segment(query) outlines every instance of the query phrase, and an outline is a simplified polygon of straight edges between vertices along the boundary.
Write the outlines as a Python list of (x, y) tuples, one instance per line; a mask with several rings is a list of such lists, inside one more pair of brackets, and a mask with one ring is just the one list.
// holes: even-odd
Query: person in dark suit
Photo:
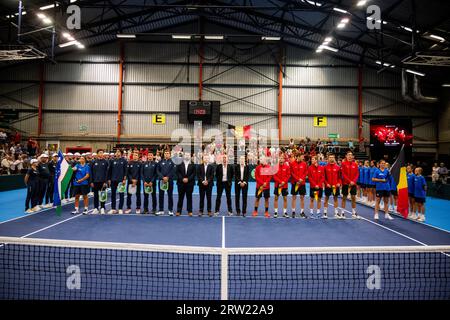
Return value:
[(228, 164), (228, 160), (226, 155), (222, 156), (223, 162), (217, 166), (215, 172), (217, 184), (217, 195), (215, 209), (215, 215), (218, 216), (221, 204), (221, 197), (224, 189), (226, 194), (228, 214), (230, 217), (232, 214), (231, 192), (231, 188), (234, 174), (234, 169), (232, 164)]
[(239, 163), (235, 167), (234, 173), (235, 181), (235, 205), (237, 214), (239, 217), (241, 213), (240, 198), (242, 192), (242, 214), (244, 217), (246, 216), (248, 187), (249, 177), (249, 168), (247, 164), (246, 165), (246, 160), (245, 155), (241, 155), (239, 159)]
[(204, 155), (202, 163), (197, 166), (197, 176), (199, 188), (200, 198), (200, 209), (198, 215), (201, 216), (203, 215), (204, 207), (204, 199), (206, 194), (208, 216), (212, 217), (212, 210), (211, 212), (212, 202), (212, 191), (214, 180), (215, 169), (213, 164), (209, 162), (209, 155)]
[(188, 215), (192, 217), (192, 195), (195, 182), (196, 173), (195, 164), (191, 162), (191, 156), (189, 152), (185, 152), (183, 158), (183, 162), (176, 166), (176, 170), (178, 193), (179, 195), (178, 200), (176, 216), (180, 216), (182, 211), (184, 196), (187, 200), (187, 207)]

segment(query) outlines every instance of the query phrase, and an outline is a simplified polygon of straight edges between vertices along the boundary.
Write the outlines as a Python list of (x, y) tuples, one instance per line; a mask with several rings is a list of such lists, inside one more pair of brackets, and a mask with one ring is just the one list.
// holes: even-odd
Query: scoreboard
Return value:
[(219, 124), (220, 118), (220, 101), (208, 101), (186, 100), (181, 100), (180, 105), (179, 122), (182, 124), (191, 124), (195, 121), (201, 121), (205, 124), (213, 124), (211, 125)]

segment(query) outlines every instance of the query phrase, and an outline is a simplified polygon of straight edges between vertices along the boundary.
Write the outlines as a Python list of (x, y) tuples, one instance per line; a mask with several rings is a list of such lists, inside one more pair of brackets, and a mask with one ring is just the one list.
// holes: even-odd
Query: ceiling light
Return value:
[(136, 35), (134, 34), (117, 34), (117, 36), (116, 34), (117, 38), (136, 38)]
[(52, 22), (49, 18), (45, 18), (44, 17), (43, 22), (47, 24), (51, 24)]
[(332, 41), (332, 37), (326, 37), (324, 40), (324, 42), (328, 42)]
[[(306, 0), (306, 2), (312, 5), (320, 7), (321, 5), (322, 7), (322, 4), (318, 2), (309, 0)], [(301, 0), (304, 2), (305, 2), (305, 0)]]
[(345, 13), (343, 14), (349, 13), (347, 11), (336, 7), (334, 7), (333, 10), (338, 12)]
[(349, 22), (349, 18), (344, 18), (342, 19), (341, 19), (340, 23), (344, 23), (345, 24)]
[(317, 49), (316, 52), (319, 53), (323, 51), (323, 49)]
[(338, 49), (325, 45), (321, 45), (320, 47), (319, 45), (319, 49), (324, 49), (335, 52), (338, 52)]
[(432, 34), (430, 34), (429, 37), (440, 41), (441, 42), (445, 42), (445, 38)]
[(411, 28), (403, 26), (400, 27), (407, 31), (412, 32), (413, 30)]
[(172, 39), (191, 39), (191, 35), (172, 35)]
[(410, 69), (406, 69), (406, 72), (420, 76), (425, 76), (425, 74), (420, 72), (415, 71)]
[(450, 87), (450, 84), (442, 84), (442, 87)]
[(203, 37), (207, 40), (223, 40), (224, 38), (224, 36), (220, 35), (206, 35)]
[(374, 63), (381, 65), (383, 63), (381, 61), (377, 61)]
[(261, 37), (262, 40), (271, 41), (277, 41), (281, 40), (281, 37), (276, 37), (265, 36)]
[(62, 48), (78, 44), (79, 42), (75, 40), (72, 41), (60, 44), (59, 45), (60, 48)]
[(37, 15), (40, 19), (44, 19), (47, 17), (42, 13), (37, 13)]
[(337, 25), (337, 28), (341, 29), (345, 27), (347, 25), (345, 23), (341, 23)]
[(76, 44), (79, 49), (83, 49), (86, 47), (84, 45), (78, 42), (77, 44)]
[(367, 2), (367, 0), (360, 0), (359, 2), (358, 0), (357, 6), (364, 6)]
[[(38, 9), (42, 10), (45, 10), (50, 9), (55, 7), (55, 4), (51, 4), (49, 5), (43, 6)], [(56, 2), (56, 6), (59, 6), (58, 2), (57, 4)]]

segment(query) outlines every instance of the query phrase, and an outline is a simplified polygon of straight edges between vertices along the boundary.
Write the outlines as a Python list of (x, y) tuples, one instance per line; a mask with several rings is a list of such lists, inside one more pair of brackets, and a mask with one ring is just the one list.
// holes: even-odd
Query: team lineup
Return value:
[[(356, 161), (351, 150), (347, 152), (345, 158), (339, 165), (334, 154), (330, 153), (325, 158), (315, 155), (310, 156), (307, 163), (305, 153), (300, 152), (289, 154), (280, 150), (275, 156), (260, 155), (256, 168), (249, 166), (245, 155), (240, 155), (237, 164), (230, 164), (227, 155), (221, 155), (217, 162), (207, 153), (202, 155), (198, 164), (193, 163), (190, 152), (176, 152), (176, 156), (168, 149), (162, 152), (162, 157), (151, 152), (144, 156), (137, 152), (131, 153), (129, 161), (119, 148), (114, 154), (105, 153), (102, 149), (92, 154), (64, 154), (65, 159), (74, 171), (69, 188), (65, 191), (63, 202), (75, 200), (74, 214), (80, 213), (80, 196), (83, 200), (83, 214), (88, 214), (89, 200), (88, 195), (93, 193), (94, 203), (92, 214), (128, 214), (132, 212), (132, 203), (135, 203), (135, 213), (164, 215), (165, 194), (167, 193), (168, 215), (181, 215), (185, 198), (187, 204), (186, 209), (189, 216), (194, 215), (192, 201), (194, 189), (198, 185), (200, 200), (197, 215), (217, 216), (220, 212), (222, 195), (225, 190), (227, 214), (246, 217), (250, 177), (256, 181), (255, 198), (252, 216), (258, 216), (261, 198), (264, 198), (264, 217), (278, 217), (279, 200), (282, 198), (283, 217), (320, 218), (328, 218), (330, 198), (333, 197), (334, 218), (344, 219), (348, 200), (350, 200), (351, 218), (360, 219), (356, 207), (357, 200), (374, 207), (374, 219), (378, 219), (382, 201), (385, 219), (393, 219), (389, 212), (396, 211), (397, 187), (385, 161)], [(37, 159), (31, 161), (32, 166), (25, 178), (28, 189), (26, 204), (26, 213), (37, 212), (44, 207), (51, 207), (53, 200), (53, 180), (58, 154), (52, 154), (52, 160), (44, 153)], [(426, 193), (426, 183), (420, 168), (416, 168), (413, 174), (411, 166), (407, 166), (407, 173), (410, 208), (409, 218), (424, 221), (424, 205)], [(111, 208), (107, 213), (105, 206), (108, 188), (111, 193)], [(178, 190), (178, 201), (174, 209), (173, 194), (175, 182)], [(273, 181), (273, 212), (268, 211)], [(217, 196), (213, 209), (212, 192), (216, 186)], [(305, 196), (309, 198), (309, 215), (305, 209)], [(289, 192), (291, 196), (291, 212), (288, 213), (288, 197)], [(234, 185), (234, 211), (231, 191)], [(296, 213), (298, 199), (300, 204), (300, 212)], [(307, 192), (306, 182), (309, 182), (309, 194)], [(117, 194), (120, 199), (117, 206)], [(127, 195), (125, 209), (125, 192)]]

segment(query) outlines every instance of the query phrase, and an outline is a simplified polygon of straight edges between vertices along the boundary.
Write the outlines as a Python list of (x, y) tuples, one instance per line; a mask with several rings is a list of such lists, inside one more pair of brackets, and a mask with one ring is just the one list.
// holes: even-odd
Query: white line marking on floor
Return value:
[(225, 248), (225, 216), (222, 216), (222, 248)]

